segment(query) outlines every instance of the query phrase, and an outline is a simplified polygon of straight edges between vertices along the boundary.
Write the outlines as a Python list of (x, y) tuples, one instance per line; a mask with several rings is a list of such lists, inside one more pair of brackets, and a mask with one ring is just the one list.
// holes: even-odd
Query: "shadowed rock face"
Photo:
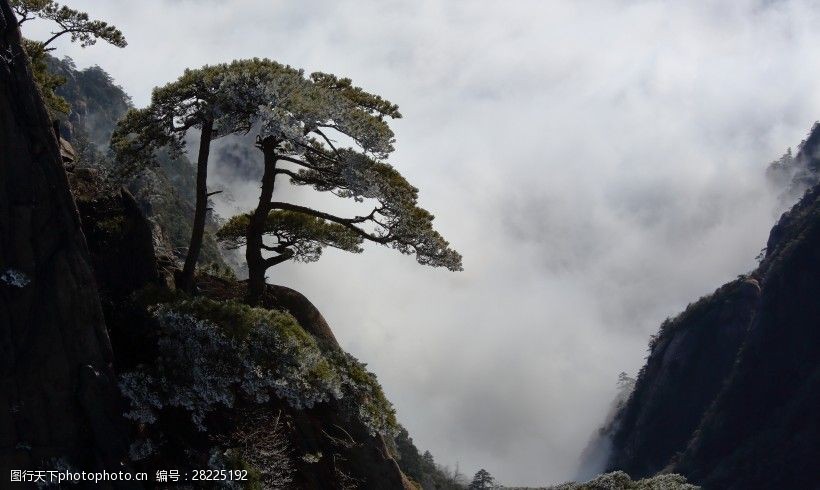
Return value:
[(289, 312), (299, 323), (306, 330), (318, 340), (329, 347), (338, 348), (340, 347), (329, 325), (321, 313), (304, 295), (288, 287), (276, 285), (268, 285), (263, 301), (266, 308), (277, 309)]
[(125, 188), (119, 191), (87, 201), (78, 199), (78, 206), (90, 248), (91, 261), (103, 301), (113, 301), (123, 298), (150, 283), (160, 284), (160, 263), (154, 251), (151, 223), (145, 218), (133, 196)]
[(627, 406), (620, 413), (609, 467), (623, 469), (639, 477), (669, 468), (708, 488), (730, 489), (779, 488), (817, 488), (820, 475), (820, 416), (820, 289), (820, 186), (813, 187), (772, 229), (764, 262), (747, 278), (736, 280), (696, 304), (662, 328)]
[(762, 279), (761, 297), (750, 330), (730, 379), (705, 416), (695, 436), (675, 466), (711, 488), (817, 488), (820, 475), (820, 416), (820, 254), (820, 187), (816, 187), (779, 221), (778, 238), (770, 238), (768, 254), (758, 271)]
[(737, 354), (746, 336), (760, 292), (759, 284), (753, 279), (740, 279), (727, 285), (688, 308), (682, 315), (664, 326), (664, 331), (654, 344), (646, 365), (642, 370), (630, 401), (618, 417), (613, 441), (614, 453), (609, 465), (620, 469), (637, 478), (651, 475), (667, 465), (678, 451), (686, 446), (702, 417), (732, 371)]
[[(292, 450), (297, 454), (312, 453), (320, 453), (325, 456), (318, 462), (311, 464), (300, 459), (296, 461), (296, 472), (292, 488), (309, 489), (324, 489), (345, 488), (341, 485), (356, 483), (360, 489), (387, 490), (414, 490), (415, 488), (401, 471), (397, 463), (390, 454), (382, 436), (372, 436), (363, 425), (341, 415), (340, 411), (331, 404), (322, 404), (311, 409), (303, 411), (288, 411), (290, 418), (289, 437)], [(340, 473), (343, 469), (348, 478), (340, 478)]]
[(0, 0), (0, 469), (5, 480), (8, 468), (47, 468), (51, 460), (59, 458), (77, 468), (118, 468), (126, 443), (119, 435), (119, 411), (116, 407), (116, 388), (111, 375), (112, 353), (83, 235), (62, 164), (59, 146), (21, 46), (15, 18), (6, 0)]

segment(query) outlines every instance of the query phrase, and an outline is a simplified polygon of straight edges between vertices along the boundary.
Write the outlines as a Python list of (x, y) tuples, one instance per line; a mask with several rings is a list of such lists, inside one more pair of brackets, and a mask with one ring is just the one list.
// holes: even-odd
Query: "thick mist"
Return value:
[[(764, 166), (801, 141), (820, 114), (820, 10), (808, 1), (667, 2), (663, 1), (414, 1), (310, 2), (145, 0), (141, 2), (74, 0), (70, 4), (119, 25), (132, 44), (123, 51), (101, 46), (86, 50), (60, 43), (57, 53), (72, 55), (78, 66), (103, 65), (140, 106), (146, 104), (152, 86), (175, 79), (185, 67), (255, 56), (352, 77), (360, 85), (399, 104), (405, 118), (396, 122), (397, 150), (391, 160), (420, 191), (421, 204), (435, 214), (437, 227), (465, 257), (463, 274), (418, 267), (413, 259), (371, 245), (361, 256), (330, 251), (316, 264), (285, 264), (269, 271), (270, 280), (302, 291), (322, 310), (343, 346), (375, 370), (419, 448), (431, 450), (438, 461), (470, 474), (483, 466), (506, 485), (545, 484), (574, 477), (582, 450), (607, 413), (621, 370), (634, 375), (644, 361), (648, 339), (663, 319), (752, 267), (781, 206), (765, 183)], [(258, 197), (258, 184), (245, 178), (262, 167), (221, 158), (212, 168), (212, 185), (230, 190), (216, 208), (224, 217), (249, 208)], [(337, 204), (300, 189), (287, 196), (334, 210)]]

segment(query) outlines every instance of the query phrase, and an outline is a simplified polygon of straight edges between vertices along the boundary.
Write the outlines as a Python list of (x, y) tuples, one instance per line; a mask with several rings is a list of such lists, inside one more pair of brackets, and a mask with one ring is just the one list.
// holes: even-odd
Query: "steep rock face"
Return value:
[(398, 464), (389, 450), (382, 436), (373, 436), (366, 427), (348, 417), (343, 416), (339, 410), (331, 404), (324, 404), (306, 411), (290, 412), (290, 445), (295, 454), (322, 454), (320, 460), (314, 463), (301, 458), (297, 458), (293, 487), (305, 489), (326, 489), (345, 488), (344, 484), (352, 485), (348, 488), (414, 490), (415, 488), (401, 471)]
[(753, 274), (730, 283), (688, 309), (685, 313), (662, 328), (629, 402), (619, 416), (609, 467), (645, 475), (669, 468), (708, 488), (816, 488), (820, 477), (820, 417), (820, 300), (820, 186), (815, 187), (781, 218), (769, 237), (766, 257)]
[(817, 488), (820, 481), (820, 366), (820, 204), (820, 186), (816, 186), (780, 221), (769, 243), (768, 255), (757, 272), (763, 277), (761, 298), (750, 330), (730, 379), (710, 409), (676, 467), (710, 488)]
[(88, 201), (78, 199), (78, 207), (90, 247), (91, 258), (96, 277), (102, 293), (113, 302), (124, 297), (149, 283), (159, 283), (161, 277), (159, 262), (154, 252), (152, 227), (150, 223), (142, 214), (133, 196), (123, 188), (120, 192)]
[(609, 464), (635, 477), (649, 476), (665, 466), (686, 445), (707, 409), (732, 371), (736, 356), (745, 338), (760, 292), (758, 282), (751, 278), (742, 278), (728, 284), (692, 305), (676, 319), (665, 322), (660, 334), (652, 341), (650, 355), (639, 377), (629, 403), (615, 421), (616, 430), (612, 441), (615, 452)]
[(59, 458), (77, 468), (118, 468), (125, 448), (124, 438), (118, 436), (119, 419), (116, 404), (116, 388), (111, 375), (112, 353), (76, 208), (70, 195), (57, 141), (21, 46), (15, 17), (6, 0), (0, 0), (0, 353), (0, 467), (6, 477), (8, 468), (46, 468)]

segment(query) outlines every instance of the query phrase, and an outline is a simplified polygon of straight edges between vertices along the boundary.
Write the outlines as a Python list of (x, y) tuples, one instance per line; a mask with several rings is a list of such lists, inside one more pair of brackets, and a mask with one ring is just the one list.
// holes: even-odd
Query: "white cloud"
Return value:
[[(101, 46), (83, 50), (61, 44), (58, 53), (69, 53), (80, 65), (101, 64), (143, 105), (152, 86), (176, 78), (185, 67), (254, 56), (269, 57), (300, 67), (351, 76), (359, 84), (400, 104), (405, 117), (395, 125), (398, 141), (394, 162), (421, 191), (421, 202), (436, 214), (439, 228), (465, 256), (465, 273), (455, 274), (418, 267), (413, 260), (375, 247), (359, 257), (330, 252), (316, 265), (289, 264), (271, 271), (271, 280), (301, 289), (324, 312), (344, 347), (371, 364), (419, 446), (468, 473), (484, 466), (505, 484), (540, 484), (572, 478), (579, 453), (606, 410), (620, 371), (638, 371), (648, 337), (665, 317), (751, 267), (774, 219), (774, 203), (763, 184), (763, 166), (800, 141), (820, 112), (820, 12), (808, 1), (757, 2), (577, 1), (345, 1), (296, 2), (253, 0), (214, 2), (144, 0), (140, 1), (69, 2), (121, 27), (132, 44), (123, 51)], [(252, 203), (254, 185), (233, 192), (238, 204)]]

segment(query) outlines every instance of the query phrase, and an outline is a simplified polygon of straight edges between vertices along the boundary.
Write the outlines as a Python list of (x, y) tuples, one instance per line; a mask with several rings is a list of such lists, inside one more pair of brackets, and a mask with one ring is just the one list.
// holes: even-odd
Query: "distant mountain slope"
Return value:
[(781, 199), (788, 202), (793, 202), (801, 197), (807, 190), (820, 182), (820, 123), (815, 123), (806, 139), (802, 141), (796, 154), (792, 155), (791, 149), (778, 160), (771, 163), (767, 171), (767, 176), (774, 186), (781, 191)]
[(780, 172), (791, 192), (814, 185), (791, 210), (783, 215), (771, 232), (764, 259), (755, 271), (728, 284), (694, 304), (674, 320), (666, 321), (650, 345), (650, 355), (639, 375), (634, 392), (614, 421), (609, 469), (622, 469), (637, 478), (668, 470), (685, 475), (691, 482), (715, 489), (794, 488), (820, 488), (820, 312), (820, 188), (817, 184), (817, 157), (820, 144), (820, 128), (816, 125), (794, 158), (789, 155), (772, 165), (772, 173)]
[[(62, 125), (63, 136), (77, 149), (78, 157), (75, 165), (97, 169), (106, 175), (116, 173), (108, 148), (110, 137), (118, 120), (132, 107), (131, 99), (99, 65), (79, 70), (69, 58), (60, 60), (50, 56), (48, 63), (49, 71), (66, 79), (65, 83), (55, 91), (69, 103), (71, 111)], [(172, 159), (165, 155), (159, 155), (159, 167), (149, 168), (130, 178), (125, 183), (142, 210), (155, 226), (155, 233), (178, 258), (184, 257), (190, 239), (195, 197), (195, 169), (187, 158)], [(224, 264), (213, 234), (217, 227), (217, 219), (212, 215), (209, 220), (199, 264)]]
[(131, 98), (116, 84), (110, 75), (97, 65), (79, 71), (70, 58), (59, 59), (48, 56), (47, 65), (50, 72), (63, 78), (66, 82), (55, 91), (69, 103), (71, 111), (68, 115), (62, 136), (75, 143), (81, 138), (86, 139), (99, 148), (104, 150), (107, 146), (116, 123), (132, 106)]

